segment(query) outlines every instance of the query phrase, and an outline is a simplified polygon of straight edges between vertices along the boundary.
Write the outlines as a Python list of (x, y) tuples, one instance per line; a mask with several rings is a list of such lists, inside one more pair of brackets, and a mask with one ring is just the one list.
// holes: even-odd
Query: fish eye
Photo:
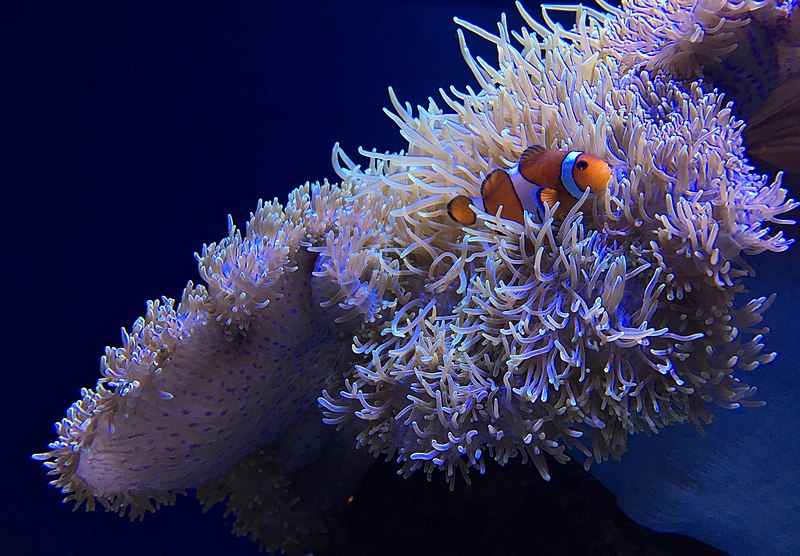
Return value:
[(587, 169), (588, 165), (588, 162), (584, 160), (581, 160), (576, 163), (577, 170), (583, 170)]

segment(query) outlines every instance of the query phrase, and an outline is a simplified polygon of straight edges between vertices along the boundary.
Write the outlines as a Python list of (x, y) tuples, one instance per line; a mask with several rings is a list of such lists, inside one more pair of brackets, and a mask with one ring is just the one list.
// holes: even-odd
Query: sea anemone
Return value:
[[(358, 331), (354, 348), (360, 356), (340, 393), (326, 391), (321, 399), (328, 424), (342, 424), (353, 416), (365, 422), (357, 442), (375, 452), (396, 457), (405, 473), (443, 469), (452, 483), (457, 468), (465, 477), (470, 466), (483, 470), (486, 456), (503, 463), (516, 456), (531, 460), (547, 479), (547, 455), (564, 462), (571, 447), (598, 461), (623, 454), (629, 434), (680, 422), (709, 423), (711, 403), (728, 409), (750, 404), (753, 389), (742, 382), (740, 372), (770, 361), (756, 327), (772, 298), (740, 301), (741, 279), (751, 272), (742, 256), (787, 249), (789, 242), (764, 226), (792, 208), (778, 178), (770, 184), (746, 162), (741, 135), (742, 125), (718, 92), (642, 70), (624, 71), (604, 47), (602, 15), (576, 8), (577, 24), (573, 31), (544, 30), (523, 10), (523, 16), (540, 37), (522, 31), (514, 48), (504, 21), (495, 36), (464, 22), (458, 23), (498, 46), (499, 69), (472, 58), (459, 32), (465, 56), (483, 90), (441, 93), (450, 113), (433, 103), (416, 117), (393, 98), (395, 118), (409, 141), (408, 154), (361, 153), (374, 161), (368, 172), (346, 164), (338, 167), (341, 177), (365, 183), (369, 191), (388, 188), (402, 206), (393, 212), (397, 245), (384, 247), (385, 269), (414, 293), (385, 323)], [(449, 222), (443, 204), (457, 192), (476, 196), (483, 177), (495, 167), (508, 167), (531, 145), (591, 152), (610, 161), (617, 170), (608, 193), (585, 211), (573, 210), (561, 221), (550, 212), (528, 215), (523, 226), (482, 213), (479, 227), (459, 229)]]

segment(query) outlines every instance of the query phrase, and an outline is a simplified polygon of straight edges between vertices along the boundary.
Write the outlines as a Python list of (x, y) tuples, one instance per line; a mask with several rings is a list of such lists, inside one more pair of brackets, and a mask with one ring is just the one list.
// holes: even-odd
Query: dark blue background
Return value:
[[(393, 85), (401, 100), (425, 105), (441, 86), (474, 84), (459, 51), (454, 14), (492, 30), (504, 9), (513, 29), (523, 24), (509, 1), (372, 2), (360, 0), (347, 2), (124, 2), (17, 2), (4, 4), (1, 33), (0, 160), (4, 237), (2, 257), (4, 425), (0, 554), (19, 554), (108, 552), (120, 555), (198, 553), (255, 554), (255, 544), (232, 536), (218, 509), (204, 516), (192, 496), (135, 524), (105, 512), (70, 512), (38, 463), (28, 459), (55, 438), (51, 426), (78, 396), (80, 387), (95, 385), (103, 345), (119, 345), (119, 326), (129, 326), (144, 311), (146, 299), (179, 296), (187, 280), (198, 280), (193, 252), (227, 234), (227, 213), (241, 226), (259, 198), (285, 198), (287, 192), (308, 180), (336, 179), (330, 164), (332, 145), (338, 141), (352, 157), (359, 146), (397, 151), (405, 146), (394, 125), (380, 110), (388, 104), (387, 86)], [(472, 51), (493, 60), (493, 49), (468, 35)]]

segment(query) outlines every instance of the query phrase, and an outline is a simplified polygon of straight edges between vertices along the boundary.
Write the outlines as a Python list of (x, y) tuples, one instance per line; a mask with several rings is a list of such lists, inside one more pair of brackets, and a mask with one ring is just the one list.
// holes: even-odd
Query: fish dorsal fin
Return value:
[(529, 182), (543, 187), (556, 188), (561, 185), (560, 174), (561, 168), (561, 164), (565, 154), (560, 151), (546, 149), (539, 145), (533, 145), (524, 150), (520, 157), (518, 167), (520, 174)]
[(494, 215), (502, 204), (503, 208), (500, 217), (507, 219), (513, 220), (521, 224), (524, 222), (524, 211), (521, 202), (508, 172), (502, 169), (497, 169), (488, 174), (481, 187), (481, 192), (486, 212)]
[(455, 221), (462, 225), (473, 225), (476, 220), (476, 215), (472, 208), (473, 202), (468, 196), (463, 195), (459, 195), (448, 202), (447, 208), (448, 215)]
[(540, 145), (531, 145), (524, 150), (520, 156), (519, 161), (519, 165), (524, 165), (535, 164), (548, 150)]

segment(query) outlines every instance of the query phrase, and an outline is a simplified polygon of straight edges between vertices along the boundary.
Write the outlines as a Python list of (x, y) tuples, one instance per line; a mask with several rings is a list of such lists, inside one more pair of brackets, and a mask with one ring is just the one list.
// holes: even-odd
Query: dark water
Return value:
[[(5, 300), (4, 431), (0, 551), (4, 554), (82, 553), (112, 550), (114, 554), (255, 554), (251, 541), (232, 537), (218, 510), (204, 516), (192, 499), (134, 524), (107, 513), (70, 513), (29, 454), (43, 450), (54, 437), (51, 425), (78, 396), (80, 387), (95, 384), (102, 346), (119, 344), (119, 326), (128, 326), (143, 312), (145, 299), (179, 295), (187, 280), (198, 280), (193, 252), (227, 234), (226, 214), (241, 224), (260, 198), (280, 197), (307, 180), (335, 179), (329, 157), (336, 140), (353, 156), (359, 146), (396, 151), (405, 145), (382, 110), (391, 84), (401, 99), (420, 105), (440, 87), (473, 83), (458, 51), (453, 14), (492, 29), (500, 11), (507, 11), (511, 28), (522, 25), (511, 2), (353, 2), (290, 2), (277, 7), (261, 2), (199, 4), (14, 2), (3, 4), (0, 115), (4, 237), (2, 281)], [(533, 468), (491, 469), (490, 476), (449, 495), (444, 481), (399, 480), (388, 465), (373, 471), (344, 514), (344, 526), (336, 537), (336, 553), (471, 553), (712, 554), (711, 549), (691, 540), (658, 535), (635, 526), (616, 508), (610, 494), (574, 467), (553, 470), (554, 481), (544, 485)], [(473, 53), (481, 53), (480, 40), (471, 39)], [(790, 271), (800, 269), (795, 256)]]

